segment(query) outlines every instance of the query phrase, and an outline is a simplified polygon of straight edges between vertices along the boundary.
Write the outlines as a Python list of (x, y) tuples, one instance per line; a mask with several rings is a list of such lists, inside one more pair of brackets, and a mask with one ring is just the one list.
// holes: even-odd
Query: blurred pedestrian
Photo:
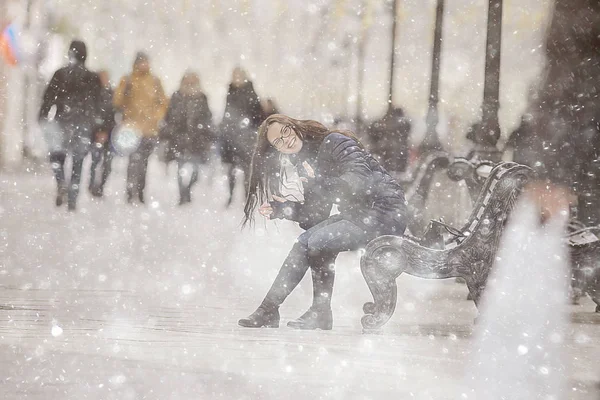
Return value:
[(533, 116), (529, 113), (525, 113), (522, 117), (519, 125), (516, 129), (512, 131), (505, 145), (506, 148), (513, 148), (513, 155), (512, 160), (515, 162), (526, 165), (531, 166), (536, 154), (536, 152), (532, 149), (533, 129)]
[(268, 98), (261, 102), (261, 106), (263, 110), (263, 118), (266, 118), (271, 115), (280, 113), (278, 108), (273, 98)]
[(600, 225), (600, 7), (598, 0), (557, 0), (555, 5), (546, 41), (547, 68), (537, 94), (537, 101), (532, 105), (533, 129), (531, 141), (532, 157), (531, 164), (538, 174), (537, 180), (529, 185), (528, 192), (538, 202), (543, 218), (567, 209), (569, 202), (577, 204), (578, 218), (587, 225)]
[[(227, 206), (231, 204), (236, 181), (234, 169), (239, 168), (244, 172), (244, 181), (248, 179), (252, 153), (256, 139), (256, 132), (264, 117), (260, 102), (252, 83), (249, 79), (246, 72), (240, 67), (236, 67), (232, 74), (232, 78), (227, 95), (225, 111), (220, 127), (221, 157), (222, 162), (226, 164), (230, 190), (230, 194)], [(244, 184), (244, 191), (248, 185)]]
[(207, 97), (202, 91), (198, 74), (189, 70), (184, 75), (181, 81), (179, 89), (172, 96), (165, 119), (165, 132), (178, 164), (178, 181), (180, 196), (180, 205), (191, 202), (191, 188), (198, 179), (200, 165), (207, 165), (210, 159), (212, 147), (216, 139), (212, 123), (212, 114), (209, 107)]
[(148, 160), (156, 145), (160, 122), (164, 118), (168, 104), (168, 99), (165, 95), (160, 79), (151, 73), (149, 58), (145, 52), (137, 52), (133, 66), (133, 70), (131, 74), (122, 78), (114, 96), (113, 105), (123, 113), (122, 123), (131, 125), (139, 132), (140, 140), (137, 149), (130, 154), (127, 172), (127, 185), (126, 190), (128, 203), (132, 203), (136, 197), (141, 203), (145, 202), (144, 194), (146, 179)]
[(408, 163), (409, 154), (408, 141), (411, 128), (410, 120), (406, 117), (401, 107), (396, 107), (390, 106), (382, 118), (372, 123), (369, 128), (370, 150), (372, 153), (389, 172), (398, 173), (404, 172)]
[[(49, 157), (57, 184), (56, 206), (60, 206), (67, 200), (69, 210), (75, 210), (79, 191), (83, 164), (84, 159), (90, 148), (99, 108), (99, 100), (101, 96), (101, 83), (97, 74), (88, 70), (85, 65), (87, 50), (85, 43), (74, 39), (70, 44), (68, 53), (69, 61), (68, 65), (56, 71), (44, 92), (39, 115), (39, 120), (45, 133), (49, 149)], [(68, 186), (64, 170), (65, 160), (69, 153), (72, 158), (72, 170)]]
[[(91, 153), (92, 157), (91, 172), (89, 187), (90, 193), (96, 197), (102, 197), (107, 179), (110, 174), (113, 155), (110, 141), (112, 132), (115, 127), (115, 111), (112, 103), (113, 99), (113, 91), (110, 82), (108, 71), (102, 69), (98, 73), (102, 86), (99, 103), (99, 113), (97, 121)], [(101, 166), (100, 170), (101, 172), (100, 177), (96, 176), (99, 164)]]

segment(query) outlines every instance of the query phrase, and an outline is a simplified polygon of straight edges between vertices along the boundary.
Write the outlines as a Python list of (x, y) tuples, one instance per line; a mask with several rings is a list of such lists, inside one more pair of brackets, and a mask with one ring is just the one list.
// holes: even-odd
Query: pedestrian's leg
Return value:
[(179, 205), (182, 205), (186, 203), (186, 186), (184, 180), (184, 174), (186, 174), (185, 168), (185, 162), (181, 154), (177, 159), (177, 164), (178, 168), (177, 173), (179, 193), (180, 197), (179, 201)]
[(127, 171), (126, 187), (127, 201), (129, 203), (131, 203), (134, 197), (137, 192), (139, 169), (139, 154), (137, 150), (129, 156)]
[(55, 202), (56, 206), (60, 206), (64, 203), (67, 191), (66, 190), (66, 186), (64, 170), (64, 165), (66, 158), (66, 153), (61, 151), (59, 152), (54, 152), (50, 153), (49, 160), (56, 180), (57, 186), (57, 194)]
[(86, 155), (77, 154), (73, 154), (73, 160), (72, 171), (68, 193), (68, 210), (76, 210), (76, 204), (80, 186), (81, 177), (83, 162)]
[(102, 158), (102, 149), (97, 147), (97, 143), (93, 143), (91, 151), (91, 158), (92, 158), (90, 174), (89, 190), (92, 195), (96, 195), (97, 191), (97, 186), (96, 182), (97, 180), (97, 176), (96, 172)]
[(145, 203), (144, 192), (146, 184), (146, 180), (147, 170), (149, 158), (152, 153), (154, 149), (154, 143), (152, 139), (143, 138), (140, 148), (141, 146), (140, 158), (138, 188), (138, 197), (140, 202)]
[(103, 151), (103, 167), (101, 181), (99, 188), (99, 194), (102, 195), (103, 193), (104, 186), (111, 172), (112, 168), (112, 161), (113, 155), (107, 145)]
[(229, 184), (229, 198), (227, 203), (227, 207), (228, 207), (232, 204), (234, 191), (236, 182), (235, 168), (235, 164), (231, 163), (233, 164), (227, 164), (227, 169), (228, 169), (227, 173)]
[(187, 202), (191, 202), (191, 193), (193, 185), (198, 181), (199, 173), (199, 163), (197, 159), (192, 159), (191, 162), (192, 172), (191, 176), (187, 190)]
[(58, 186), (64, 185), (65, 182), (64, 165), (66, 158), (66, 154), (63, 152), (54, 152), (50, 154), (49, 159), (51, 166), (53, 172)]

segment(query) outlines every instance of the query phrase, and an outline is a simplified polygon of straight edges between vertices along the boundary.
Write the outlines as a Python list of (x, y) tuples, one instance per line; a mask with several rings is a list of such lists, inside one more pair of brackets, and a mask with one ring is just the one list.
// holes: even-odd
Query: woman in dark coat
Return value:
[[(245, 71), (238, 66), (233, 72), (231, 83), (228, 90), (224, 115), (221, 125), (221, 161), (227, 165), (230, 195), (227, 205), (231, 204), (235, 183), (235, 168), (241, 169), (244, 173), (244, 179), (248, 181), (253, 146), (256, 140), (256, 131), (264, 118), (262, 108), (257, 94)], [(245, 189), (248, 184), (244, 184)]]
[(193, 72), (186, 72), (181, 82), (179, 90), (173, 93), (165, 119), (165, 131), (178, 164), (178, 179), (180, 194), (180, 204), (191, 202), (191, 188), (198, 179), (199, 168), (200, 164), (206, 164), (209, 160), (212, 146), (215, 140), (212, 125), (212, 114), (209, 107), (206, 95), (201, 91), (199, 75)]
[[(246, 327), (279, 327), (278, 308), (299, 283), (310, 267), (312, 271), (313, 285), (313, 303), (309, 310), (297, 320), (289, 322), (288, 326), (300, 329), (331, 329), (333, 324), (331, 302), (334, 280), (334, 262), (340, 252), (360, 249), (379, 235), (403, 235), (406, 224), (406, 204), (402, 189), (371, 155), (367, 153), (353, 134), (345, 131), (331, 131), (317, 121), (297, 120), (276, 113), (267, 118), (259, 128), (257, 143), (253, 157), (248, 197), (246, 202), (244, 224), (253, 221), (253, 214), (258, 204), (260, 213), (269, 219), (284, 218), (298, 222), (305, 231), (296, 241), (266, 297), (256, 311), (248, 317), (240, 320), (239, 325)], [(332, 204), (337, 204), (341, 214), (329, 216)], [(295, 166), (296, 174), (287, 167)]]

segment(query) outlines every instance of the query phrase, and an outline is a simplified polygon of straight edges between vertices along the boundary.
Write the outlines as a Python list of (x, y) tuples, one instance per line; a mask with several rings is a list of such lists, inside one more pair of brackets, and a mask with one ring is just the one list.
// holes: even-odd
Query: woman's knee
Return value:
[(307, 230), (299, 236), (296, 240), (296, 244), (300, 244), (306, 248), (308, 248), (309, 244), (309, 240), (312, 234), (310, 230)]

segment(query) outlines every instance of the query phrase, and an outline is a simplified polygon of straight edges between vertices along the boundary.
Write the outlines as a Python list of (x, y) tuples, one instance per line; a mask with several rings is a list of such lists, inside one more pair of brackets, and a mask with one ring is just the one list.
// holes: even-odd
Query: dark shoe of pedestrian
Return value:
[(325, 330), (331, 330), (333, 325), (332, 308), (317, 308), (311, 307), (309, 310), (296, 320), (287, 322), (287, 326), (295, 329), (312, 330), (318, 329)]
[(133, 201), (133, 193), (132, 189), (127, 189), (126, 193), (126, 197), (127, 203), (131, 204)]
[(103, 195), (103, 188), (99, 186), (94, 186), (90, 191), (92, 196), (97, 197), (102, 197)]
[(67, 190), (65, 186), (59, 186), (58, 191), (57, 189), (57, 194), (55, 202), (56, 206), (59, 207), (66, 201), (67, 195)]
[(184, 205), (190, 202), (191, 201), (190, 197), (190, 191), (184, 188), (182, 189), (180, 189), (180, 197), (179, 206)]
[(180, 196), (179, 205), (182, 206), (187, 204), (191, 202), (190, 201), (189, 197), (188, 197), (184, 195)]
[(270, 328), (279, 328), (279, 323), (280, 317), (278, 308), (268, 308), (261, 305), (256, 311), (246, 318), (241, 319), (237, 322), (240, 326), (250, 328), (259, 328), (263, 327)]

